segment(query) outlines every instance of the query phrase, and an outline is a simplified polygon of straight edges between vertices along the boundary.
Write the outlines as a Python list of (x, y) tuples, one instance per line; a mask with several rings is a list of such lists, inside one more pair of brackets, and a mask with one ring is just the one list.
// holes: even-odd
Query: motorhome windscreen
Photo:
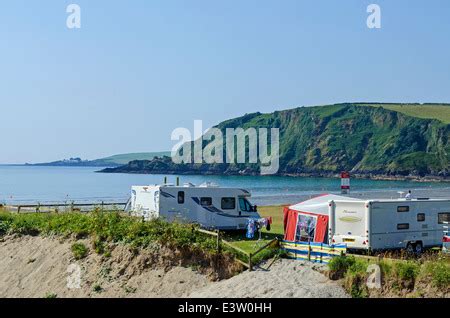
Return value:
[(253, 210), (253, 208), (251, 204), (244, 198), (239, 198), (239, 202), (240, 210), (244, 212), (252, 212)]
[(317, 222), (317, 218), (316, 216), (300, 214), (299, 213), (298, 217), (296, 233), (295, 241), (304, 242), (314, 242), (316, 224)]

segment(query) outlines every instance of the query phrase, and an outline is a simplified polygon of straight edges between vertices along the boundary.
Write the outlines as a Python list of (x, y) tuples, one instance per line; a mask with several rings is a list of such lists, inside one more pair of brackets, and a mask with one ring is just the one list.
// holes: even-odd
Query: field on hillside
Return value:
[(131, 161), (136, 160), (151, 160), (155, 157), (170, 156), (170, 152), (146, 152), (142, 153), (135, 153), (121, 154), (108, 157), (99, 159), (97, 159), (102, 161), (107, 162), (118, 164), (126, 164)]
[(386, 109), (402, 113), (409, 116), (421, 118), (426, 119), (436, 119), (441, 121), (447, 124), (450, 124), (450, 104), (360, 104), (363, 106), (382, 107)]

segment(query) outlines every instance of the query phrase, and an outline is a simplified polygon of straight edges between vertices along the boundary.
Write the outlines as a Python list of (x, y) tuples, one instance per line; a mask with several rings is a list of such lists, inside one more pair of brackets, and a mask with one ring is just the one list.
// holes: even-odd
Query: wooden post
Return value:
[(252, 253), (249, 253), (248, 258), (249, 258), (248, 263), (249, 271), (252, 271)]
[(17, 213), (20, 214), (21, 207), (20, 204), (17, 208)]
[(311, 261), (311, 249), (310, 242), (308, 242), (308, 261)]
[(36, 213), (39, 213), (40, 211), (40, 203), (38, 203), (38, 205), (36, 207)]
[(217, 241), (217, 252), (220, 253), (221, 251), (220, 241), (221, 239), (220, 235), (220, 231), (217, 231), (217, 239), (216, 237)]
[(321, 247), (320, 258), (320, 263), (322, 263), (323, 249), (323, 243), (321, 243)]
[(102, 212), (104, 211), (104, 201), (101, 202)]

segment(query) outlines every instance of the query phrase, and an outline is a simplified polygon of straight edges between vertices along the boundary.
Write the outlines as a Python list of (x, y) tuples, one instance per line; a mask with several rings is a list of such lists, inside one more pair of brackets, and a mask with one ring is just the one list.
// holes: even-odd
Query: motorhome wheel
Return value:
[(406, 252), (411, 255), (415, 253), (415, 248), (413, 244), (412, 243), (408, 243), (406, 247)]

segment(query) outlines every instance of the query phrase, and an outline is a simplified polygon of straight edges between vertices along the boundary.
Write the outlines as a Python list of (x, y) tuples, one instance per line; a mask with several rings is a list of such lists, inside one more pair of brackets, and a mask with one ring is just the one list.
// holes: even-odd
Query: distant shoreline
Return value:
[[(191, 171), (180, 172), (170, 171), (143, 172), (135, 171), (109, 171), (108, 169), (105, 169), (94, 172), (99, 173), (117, 173), (130, 174), (153, 175), (196, 175), (209, 176), (207, 175), (216, 176), (250, 176), (273, 177), (286, 177), (323, 178), (340, 179), (340, 173), (299, 173), (298, 174), (292, 173), (283, 173), (271, 175), (263, 175), (251, 173), (249, 174), (243, 173), (231, 174), (221, 173), (223, 174), (215, 173), (202, 173)], [(381, 181), (407, 181), (423, 183), (426, 182), (437, 182), (450, 183), (450, 178), (435, 176), (406, 176), (396, 175), (374, 174), (367, 173), (367, 174), (360, 173), (350, 174), (352, 179), (378, 180)]]
[[(93, 172), (98, 173), (105, 173), (147, 175), (190, 175), (213, 176), (240, 176), (285, 177), (324, 178), (339, 179), (340, 177), (339, 173), (301, 173), (297, 174), (293, 173), (284, 173), (271, 175), (249, 174), (244, 173), (238, 174), (221, 174), (209, 173), (187, 172), (179, 173), (181, 172), (166, 171), (148, 172), (126, 171), (105, 171), (105, 169), (112, 168), (117, 168), (113, 166), (79, 165), (61, 165), (39, 164), (0, 164), (0, 167), (54, 167), (83, 168), (106, 168), (104, 169)], [(407, 176), (395, 175), (354, 173), (356, 174), (351, 174), (351, 179), (357, 179), (387, 181), (408, 181), (422, 183), (428, 182), (445, 183), (450, 183), (450, 178), (446, 178), (437, 176)]]

